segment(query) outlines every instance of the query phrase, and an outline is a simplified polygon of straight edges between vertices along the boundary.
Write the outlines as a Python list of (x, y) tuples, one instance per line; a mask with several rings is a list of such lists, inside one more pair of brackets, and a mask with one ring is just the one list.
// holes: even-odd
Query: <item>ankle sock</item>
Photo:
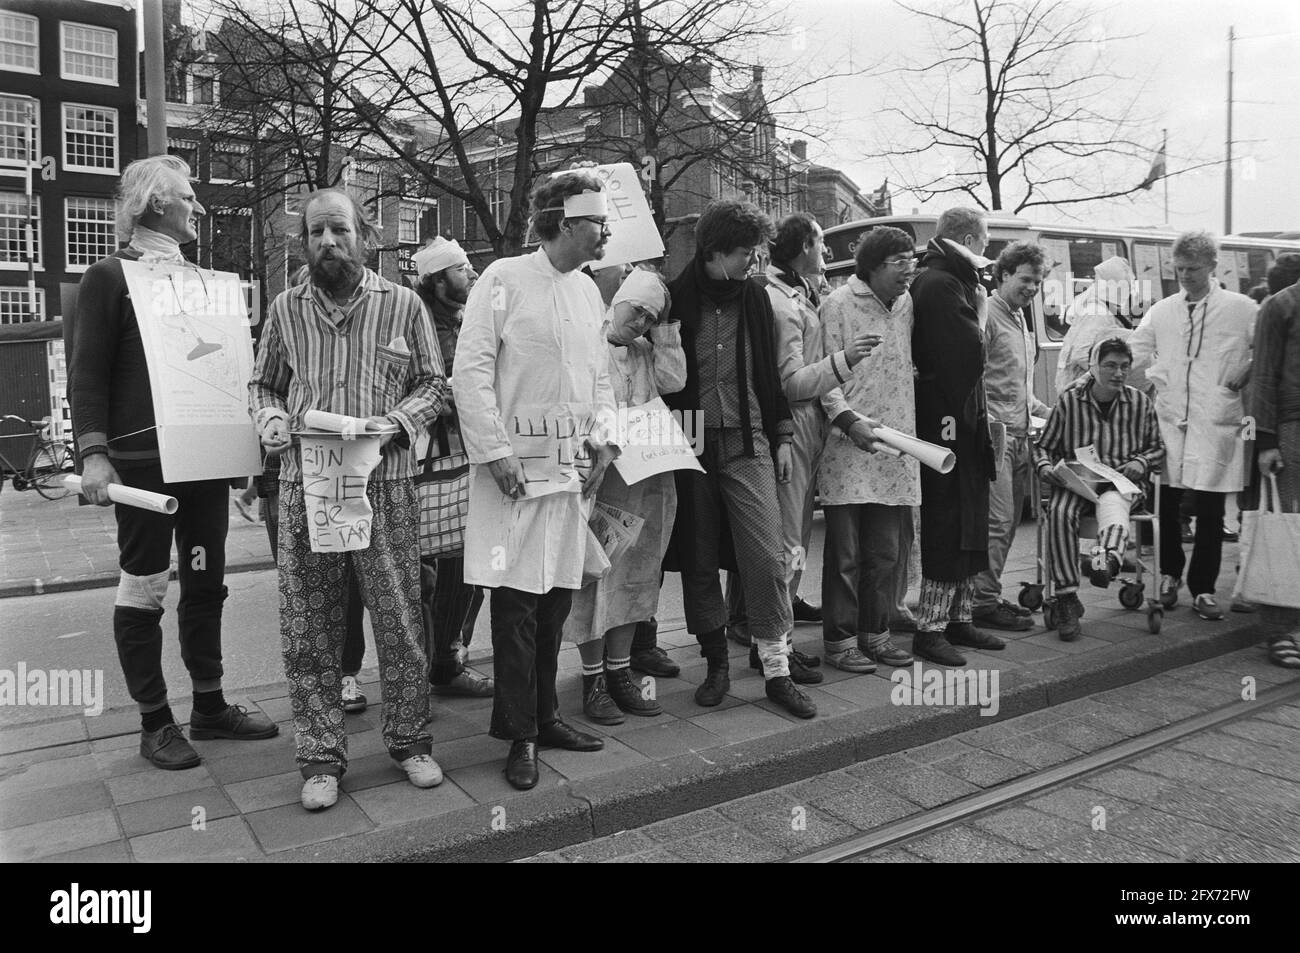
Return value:
[(630, 656), (619, 659), (607, 658), (605, 665), (605, 669), (610, 672), (614, 672), (629, 668), (631, 659)]
[(174, 723), (175, 719), (169, 705), (164, 705), (161, 709), (142, 713), (142, 727), (144, 731), (156, 731), (168, 724)]
[(221, 688), (214, 691), (202, 692), (194, 692), (193, 703), (194, 710), (200, 714), (212, 716), (221, 714), (228, 706)]

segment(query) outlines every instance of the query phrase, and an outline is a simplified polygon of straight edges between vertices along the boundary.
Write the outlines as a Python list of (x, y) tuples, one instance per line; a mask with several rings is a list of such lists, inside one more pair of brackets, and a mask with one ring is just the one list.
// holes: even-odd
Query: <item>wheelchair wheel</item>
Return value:
[(1142, 604), (1144, 600), (1144, 586), (1139, 584), (1129, 583), (1124, 585), (1120, 588), (1118, 596), (1120, 604), (1125, 608), (1131, 610), (1139, 608)]
[(1017, 599), (1020, 606), (1030, 611), (1038, 611), (1043, 605), (1043, 586), (1039, 584), (1024, 583)]
[(1147, 620), (1147, 626), (1150, 633), (1154, 634), (1158, 634), (1161, 630), (1163, 618), (1163, 609), (1159, 608), (1148, 609)]

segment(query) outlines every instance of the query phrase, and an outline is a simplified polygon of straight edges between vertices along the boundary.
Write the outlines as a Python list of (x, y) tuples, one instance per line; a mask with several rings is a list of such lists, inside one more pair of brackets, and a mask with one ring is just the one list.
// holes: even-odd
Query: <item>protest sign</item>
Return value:
[(591, 454), (586, 442), (598, 425), (593, 405), (577, 402), (525, 408), (507, 419), (508, 438), (524, 473), (525, 497), (535, 498), (558, 492), (579, 492), (592, 467)]
[(635, 169), (630, 163), (595, 166), (594, 171), (605, 186), (607, 217), (611, 232), (603, 257), (591, 264), (600, 268), (661, 258), (664, 254), (664, 245)]
[(312, 552), (339, 552), (361, 550), (369, 548), (373, 510), (367, 498), (368, 477), (379, 463), (381, 456), (381, 441), (378, 435), (346, 437), (341, 433), (313, 432), (299, 434), (304, 503)]
[(168, 483), (245, 476), (261, 472), (258, 438), (248, 414), (248, 382), (252, 375), (253, 353), (243, 286), (236, 274), (206, 271), (186, 265), (121, 261), (146, 358), (163, 475)]
[(625, 482), (630, 486), (656, 474), (679, 469), (687, 469), (704, 472), (696, 457), (697, 450), (688, 438), (674, 413), (667, 408), (662, 398), (656, 398), (643, 405), (619, 409), (619, 424), (618, 441), (622, 450), (614, 464)]
[(630, 512), (609, 505), (603, 502), (596, 502), (589, 523), (589, 527), (603, 548), (610, 563), (614, 564), (629, 550), (636, 541), (645, 522), (644, 518)]

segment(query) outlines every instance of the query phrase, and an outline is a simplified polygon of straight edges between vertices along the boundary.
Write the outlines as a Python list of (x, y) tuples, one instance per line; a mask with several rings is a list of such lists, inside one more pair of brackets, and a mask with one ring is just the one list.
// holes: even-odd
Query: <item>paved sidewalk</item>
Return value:
[[(1119, 609), (1114, 592), (1085, 588), (1085, 638), (1069, 644), (1040, 629), (1013, 636), (1003, 653), (969, 652), (970, 667), (999, 672), (999, 716), (982, 718), (977, 709), (892, 705), (889, 669), (865, 677), (827, 670), (825, 683), (810, 688), (821, 714), (811, 722), (793, 719), (764, 699), (762, 677), (748, 669), (744, 651), (733, 651), (731, 695), (716, 710), (697, 707), (691, 695), (703, 677), (703, 663), (681, 620), (664, 619), (660, 639), (683, 668), (681, 679), (661, 680), (655, 688), (666, 715), (601, 729), (580, 719), (580, 661), (572, 646), (562, 650), (558, 700), (567, 721), (605, 736), (606, 750), (596, 754), (544, 751), (541, 784), (532, 792), (515, 792), (503, 779), (505, 744), (486, 737), (491, 700), (436, 700), (431, 727), (447, 781), (427, 792), (410, 786), (384, 751), (379, 730), (379, 693), (373, 669), (362, 672), (371, 710), (349, 718), (351, 762), (336, 807), (311, 816), (297, 804), (301, 780), (294, 766), (290, 708), (283, 683), (230, 695), (233, 701), (260, 709), (281, 724), (281, 737), (267, 742), (196, 742), (205, 764), (185, 772), (158, 772), (138, 757), (138, 715), (130, 709), (0, 730), (0, 859), (81, 861), (260, 860), (507, 860), (561, 848), (944, 739), (966, 730), (1069, 702), (1068, 708), (1043, 713), (1044, 724), (1077, 720), (1091, 705), (1086, 696), (1260, 642), (1253, 616), (1232, 616), (1217, 625), (1196, 619), (1185, 606), (1167, 615), (1161, 635), (1148, 634), (1144, 614)], [(1257, 645), (1240, 656), (1241, 671), (1269, 684), (1279, 674)], [(1009, 578), (1025, 578), (1033, 547), (1021, 545), (1013, 556)], [(819, 654), (820, 627), (799, 626), (796, 644)], [(1023, 768), (1035, 755), (1008, 749), (1007, 760)], [(188, 717), (187, 705), (175, 704), (178, 719)], [(1234, 560), (1225, 558), (1225, 586)], [(1070, 745), (1068, 724), (1060, 738)]]
[[(33, 491), (15, 492), (10, 481), (0, 492), (0, 598), (117, 585), (118, 575), (116, 528), (113, 507), (78, 506), (75, 493), (59, 501), (47, 501)], [(227, 573), (267, 568), (273, 565), (264, 524), (247, 522), (230, 504), (230, 532), (227, 543)]]

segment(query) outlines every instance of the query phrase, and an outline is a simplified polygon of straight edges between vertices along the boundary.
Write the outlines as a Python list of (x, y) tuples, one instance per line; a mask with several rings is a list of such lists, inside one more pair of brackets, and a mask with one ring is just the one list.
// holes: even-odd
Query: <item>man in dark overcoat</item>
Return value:
[(988, 505), (994, 458), (984, 390), (983, 316), (986, 296), (978, 278), (989, 233), (982, 211), (958, 207), (943, 212), (910, 290), (914, 308), (913, 354), (916, 370), (917, 437), (952, 450), (957, 464), (947, 475), (925, 467), (921, 472), (922, 501), (921, 512), (922, 583), (914, 655), (940, 664), (958, 666), (967, 660), (953, 647), (1001, 648), (1001, 641), (972, 626), (973, 578), (988, 566)]

